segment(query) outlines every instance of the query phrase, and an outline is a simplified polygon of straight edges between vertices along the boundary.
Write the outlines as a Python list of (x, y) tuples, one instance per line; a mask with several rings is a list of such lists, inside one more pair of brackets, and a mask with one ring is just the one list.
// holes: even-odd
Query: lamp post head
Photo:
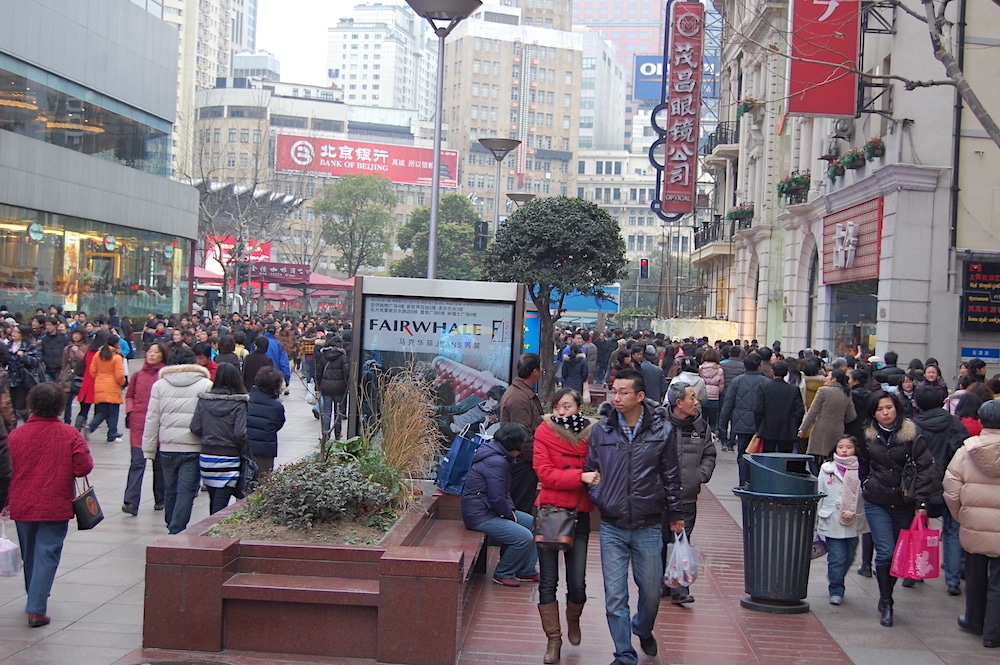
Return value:
[(507, 198), (514, 202), (518, 207), (523, 204), (531, 200), (536, 197), (536, 194), (530, 193), (517, 192), (513, 193), (508, 193)]
[(492, 138), (483, 138), (478, 141), (486, 149), (491, 152), (497, 162), (501, 162), (508, 154), (518, 148), (522, 141), (514, 139)]
[(462, 20), (468, 17), (482, 5), (481, 0), (406, 0), (407, 4), (411, 7), (416, 14), (430, 23), (436, 32), (442, 31), (446, 35)]

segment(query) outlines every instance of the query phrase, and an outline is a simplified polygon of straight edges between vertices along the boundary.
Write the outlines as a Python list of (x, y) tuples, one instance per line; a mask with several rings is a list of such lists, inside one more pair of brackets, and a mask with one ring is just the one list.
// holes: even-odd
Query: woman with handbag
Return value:
[[(564, 550), (567, 592), (566, 597), (567, 636), (571, 644), (577, 645), (581, 642), (580, 619), (586, 599), (585, 577), (592, 505), (586, 487), (599, 481), (599, 472), (585, 472), (583, 468), (593, 423), (581, 415), (583, 403), (580, 393), (567, 387), (555, 393), (552, 399), (552, 414), (544, 416), (542, 422), (535, 431), (533, 465), (541, 486), (536, 502), (539, 507), (536, 523), (543, 519), (573, 520), (573, 544)], [(540, 576), (538, 608), (543, 629), (548, 639), (544, 663), (559, 662), (562, 639), (558, 604), (556, 593), (559, 581), (559, 548), (539, 543), (538, 554)]]
[[(134, 374), (126, 391), (125, 400), (126, 410), (125, 423), (130, 435), (130, 463), (122, 508), (123, 512), (136, 516), (140, 502), (142, 485), (146, 464), (142, 446), (143, 433), (153, 384), (159, 379), (159, 372), (165, 366), (170, 354), (166, 343), (162, 341), (155, 341), (145, 350), (145, 361), (141, 369)], [(154, 510), (162, 510), (164, 506), (164, 479), (161, 459), (158, 453), (153, 460), (153, 482)]]
[(210, 502), (210, 514), (214, 514), (227, 506), (236, 489), (241, 467), (241, 453), (248, 448), (247, 419), (249, 397), (238, 369), (234, 365), (223, 363), (217, 370), (212, 389), (200, 396), (189, 429), (201, 438), (202, 448), (199, 461), (203, 483), (208, 487)]
[(63, 350), (60, 378), (60, 384), (66, 396), (66, 406), (64, 416), (64, 424), (72, 424), (72, 409), (73, 399), (78, 393), (82, 384), (83, 375), (75, 373), (79, 365), (81, 369), (87, 350), (86, 338), (82, 328), (74, 328), (69, 334), (69, 342)]
[(15, 521), (22, 555), (27, 602), (28, 626), (38, 627), (50, 624), (50, 617), (46, 615), (47, 602), (59, 563), (69, 521), (73, 516), (74, 478), (84, 477), (94, 468), (94, 462), (86, 442), (76, 429), (61, 422), (66, 396), (57, 383), (51, 382), (35, 385), (28, 394), (27, 405), (32, 414), (24, 425), (10, 433), (8, 440), (13, 473), (5, 512)]
[(891, 562), (900, 530), (909, 527), (917, 513), (926, 519), (928, 499), (940, 489), (939, 473), (935, 469), (934, 458), (925, 440), (912, 421), (904, 417), (901, 403), (896, 395), (879, 390), (870, 395), (867, 412), (868, 424), (865, 431), (865, 438), (858, 452), (864, 511), (867, 517), (875, 548), (875, 570), (880, 596), (878, 604), (881, 625), (888, 627), (893, 626), (893, 591), (897, 578), (890, 575)]
[(15, 412), (20, 419), (26, 421), (28, 417), (27, 396), (30, 389), (38, 383), (39, 360), (36, 346), (32, 341), (31, 328), (23, 323), (10, 328), (10, 338), (7, 343), (9, 357), (7, 367), (12, 401)]

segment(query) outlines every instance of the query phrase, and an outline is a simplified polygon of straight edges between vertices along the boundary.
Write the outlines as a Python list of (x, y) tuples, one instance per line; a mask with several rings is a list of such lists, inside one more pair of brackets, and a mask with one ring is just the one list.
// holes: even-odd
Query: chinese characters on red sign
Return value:
[[(366, 143), (329, 138), (312, 137), (288, 134), (279, 134), (276, 141), (275, 170), (279, 172), (296, 172), (325, 177), (338, 177), (350, 174), (379, 175), (400, 184), (431, 185), (433, 169), (433, 149), (387, 144)], [(453, 150), (442, 150), (440, 172), (442, 187), (457, 187), (458, 163), (458, 152)]]
[(788, 72), (788, 112), (794, 115), (855, 116), (857, 108), (858, 80), (857, 72), (860, 37), (860, 0), (792, 0), (791, 12), (790, 53)]
[(698, 163), (697, 159), (700, 124), (701, 82), (703, 68), (704, 32), (704, 6), (699, 2), (674, 2), (672, 6), (669, 41), (669, 81), (663, 186), (661, 197), (663, 212), (668, 214), (691, 213), (695, 206)]
[(303, 284), (308, 282), (311, 271), (309, 266), (305, 264), (295, 264), (264, 262), (251, 263), (251, 277), (262, 282), (280, 284)]
[(878, 278), (879, 274), (883, 209), (883, 199), (879, 197), (823, 217), (823, 283), (827, 285), (847, 283)]

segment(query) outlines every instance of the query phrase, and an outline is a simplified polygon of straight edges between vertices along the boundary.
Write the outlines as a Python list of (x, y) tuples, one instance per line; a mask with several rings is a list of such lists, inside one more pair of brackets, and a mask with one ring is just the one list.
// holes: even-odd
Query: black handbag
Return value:
[(917, 465), (912, 453), (912, 442), (907, 452), (907, 456), (901, 471), (900, 478), (900, 487), (903, 498), (908, 502), (915, 501), (917, 485)]
[(259, 476), (259, 468), (248, 445), (241, 450), (241, 455), (240, 472), (234, 492), (236, 498), (241, 499), (252, 493), (256, 490), (257, 483)]
[(89, 479), (85, 476), (83, 480), (84, 487), (82, 491), (78, 493), (72, 503), (79, 530), (88, 530), (93, 528), (105, 518), (93, 487), (89, 483)]
[(537, 546), (543, 549), (569, 550), (574, 546), (577, 517), (577, 510), (545, 504), (537, 507), (534, 524), (534, 540)]

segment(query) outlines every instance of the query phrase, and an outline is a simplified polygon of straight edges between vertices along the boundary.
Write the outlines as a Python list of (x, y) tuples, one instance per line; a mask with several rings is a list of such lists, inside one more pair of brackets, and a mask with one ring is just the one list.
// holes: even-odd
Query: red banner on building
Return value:
[(879, 197), (823, 217), (823, 284), (831, 285), (879, 278), (880, 254), (883, 212), (883, 198)]
[(228, 266), (233, 260), (234, 254), (245, 257), (252, 262), (265, 262), (271, 259), (271, 243), (264, 243), (258, 244), (256, 240), (250, 240), (241, 252), (234, 252), (236, 245), (236, 239), (231, 236), (220, 236), (206, 235), (204, 268), (220, 276), (223, 274), (223, 266)]
[(856, 116), (859, 79), (857, 72), (859, 55), (861, 16), (860, 0), (791, 0), (790, 56), (788, 71), (788, 112), (793, 115)]
[(697, 159), (700, 124), (701, 83), (703, 67), (704, 35), (704, 6), (699, 2), (678, 2), (672, 3), (669, 39), (669, 80), (667, 118), (661, 200), (663, 212), (669, 214), (683, 214), (692, 212), (695, 207), (698, 163)]
[[(275, 168), (276, 172), (295, 172), (324, 177), (338, 177), (351, 174), (379, 175), (400, 184), (431, 185), (433, 169), (433, 149), (420, 147), (370, 143), (287, 134), (278, 134), (276, 143)], [(457, 188), (458, 162), (458, 152), (453, 150), (441, 150), (440, 183), (442, 187)]]
[(305, 264), (297, 264), (266, 262), (251, 262), (250, 267), (250, 275), (253, 280), (268, 283), (288, 285), (300, 285), (308, 282), (311, 272), (310, 266)]

